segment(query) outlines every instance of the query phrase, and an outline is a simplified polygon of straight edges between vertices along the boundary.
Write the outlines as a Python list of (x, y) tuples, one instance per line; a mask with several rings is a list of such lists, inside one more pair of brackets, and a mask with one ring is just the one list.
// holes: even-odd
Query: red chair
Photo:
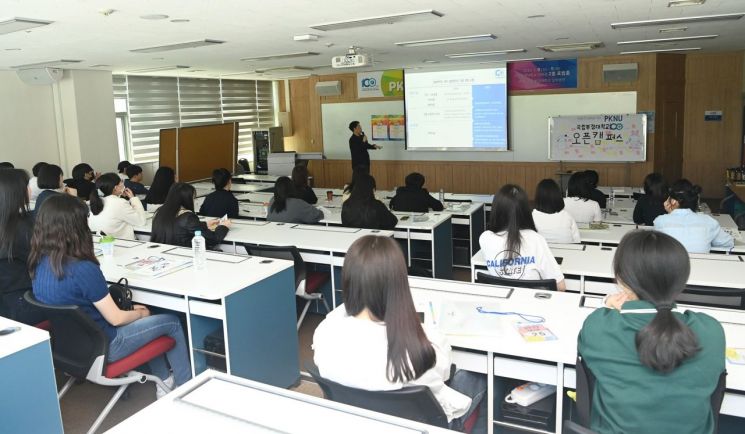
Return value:
[(55, 368), (61, 370), (70, 377), (58, 394), (58, 399), (62, 398), (74, 383), (76, 379), (85, 379), (96, 384), (107, 386), (118, 386), (118, 389), (88, 431), (89, 434), (95, 433), (107, 415), (129, 386), (134, 383), (154, 382), (167, 391), (171, 390), (156, 376), (138, 372), (134, 369), (167, 352), (174, 347), (175, 342), (172, 338), (165, 336), (158, 337), (131, 354), (114, 362), (108, 362), (108, 338), (100, 327), (77, 306), (55, 306), (42, 303), (35, 299), (30, 290), (23, 295), (27, 302), (43, 311), (51, 324), (50, 333)]

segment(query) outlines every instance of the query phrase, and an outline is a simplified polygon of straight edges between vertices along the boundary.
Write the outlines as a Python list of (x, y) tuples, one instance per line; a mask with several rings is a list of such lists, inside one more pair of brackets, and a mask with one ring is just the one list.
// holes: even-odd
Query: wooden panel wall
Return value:
[(655, 126), (654, 171), (662, 174), (670, 182), (680, 178), (682, 174), (683, 146), (684, 129), (685, 73), (685, 55), (679, 54), (659, 54), (657, 58), (656, 91)]
[[(686, 56), (685, 105), (685, 128), (683, 162), (683, 176), (703, 187), (703, 197), (722, 197), (725, 169), (739, 164), (741, 154), (743, 71), (743, 52), (730, 53), (690, 54)], [(723, 111), (723, 121), (704, 121), (704, 111), (719, 110)]]

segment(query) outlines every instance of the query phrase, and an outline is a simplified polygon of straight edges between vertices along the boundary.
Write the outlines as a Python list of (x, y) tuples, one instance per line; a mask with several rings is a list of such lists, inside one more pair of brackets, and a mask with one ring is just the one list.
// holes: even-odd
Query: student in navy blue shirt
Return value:
[(232, 184), (232, 175), (226, 168), (223, 168), (213, 170), (212, 180), (216, 190), (207, 195), (199, 210), (200, 215), (212, 217), (222, 217), (227, 214), (228, 218), (237, 218), (239, 213), (238, 201), (231, 192)]
[[(54, 305), (77, 305), (103, 330), (109, 340), (109, 363), (125, 357), (154, 339), (166, 335), (174, 339), (177, 344), (165, 355), (174, 374), (170, 374), (164, 359), (156, 358), (149, 363), (153, 373), (163, 380), (167, 386), (180, 385), (192, 378), (187, 347), (179, 319), (171, 314), (152, 315), (146, 306), (135, 305), (133, 311), (124, 311), (119, 309), (109, 294), (107, 284), (94, 254), (91, 234), (87, 223), (88, 207), (81, 201), (66, 195), (55, 195), (47, 199), (44, 206), (37, 215), (28, 262), (31, 275), (34, 296), (43, 303)], [(163, 396), (167, 391), (157, 386), (156, 396)]]
[(125, 187), (130, 189), (135, 195), (144, 195), (148, 194), (148, 190), (141, 182), (143, 178), (143, 171), (141, 167), (137, 165), (129, 165), (125, 170), (128, 177), (124, 182)]

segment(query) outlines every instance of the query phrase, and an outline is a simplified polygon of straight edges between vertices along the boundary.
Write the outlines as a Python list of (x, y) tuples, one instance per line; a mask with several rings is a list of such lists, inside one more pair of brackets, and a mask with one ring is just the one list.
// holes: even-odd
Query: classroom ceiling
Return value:
[[(218, 1), (174, 0), (64, 0), (0, 0), (0, 21), (16, 17), (53, 21), (49, 25), (3, 34), (0, 25), (0, 69), (7, 70), (15, 66), (66, 59), (83, 61), (64, 68), (109, 70), (119, 73), (178, 65), (189, 66), (179, 70), (146, 72), (150, 75), (275, 79), (380, 69), (437, 67), (449, 65), (472, 65), (486, 61), (543, 57), (547, 59), (614, 55), (624, 51), (695, 48), (708, 52), (745, 49), (745, 17), (738, 20), (614, 29), (610, 23), (745, 12), (745, 0), (707, 0), (702, 5), (668, 8), (668, 0), (379, 0), (373, 2), (350, 0), (222, 0)], [(443, 15), (439, 18), (327, 31), (311, 29), (312, 25), (430, 9)], [(371, 67), (359, 69), (331, 69), (331, 57), (345, 54), (350, 45), (361, 47), (360, 52), (371, 54), (376, 63)], [(399, 47), (396, 42), (475, 35), (494, 34), (495, 40), (415, 47)], [(150, 53), (136, 53), (129, 50), (205, 39), (225, 41), (218, 45)], [(602, 48), (582, 52), (549, 53), (541, 50), (537, 46), (602, 41)], [(525, 52), (496, 56), (450, 59), (447, 54), (505, 50), (525, 48)], [(621, 41), (698, 36), (720, 35), (714, 39), (617, 45)], [(320, 53), (314, 56), (242, 62), (244, 58), (308, 51)], [(318, 41), (293, 41), (293, 35), (317, 34)], [(166, 15), (160, 19), (143, 19), (147, 15)], [(682, 28), (687, 29), (663, 33), (659, 29)], [(304, 70), (280, 69), (301, 66)]]

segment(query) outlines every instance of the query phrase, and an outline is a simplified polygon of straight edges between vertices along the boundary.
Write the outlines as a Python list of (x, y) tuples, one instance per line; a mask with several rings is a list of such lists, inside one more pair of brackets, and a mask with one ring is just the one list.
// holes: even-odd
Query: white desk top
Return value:
[[(159, 277), (144, 277), (125, 269), (124, 265), (149, 256), (159, 256), (182, 260), (192, 258), (191, 249), (153, 243), (128, 241), (128, 243), (142, 243), (132, 247), (115, 247), (112, 258), (100, 257), (101, 269), (107, 281), (114, 282), (125, 276), (131, 286), (184, 296), (195, 297), (212, 300), (217, 300), (254, 284), (294, 265), (292, 261), (274, 259), (268, 263), (262, 263), (266, 258), (231, 255), (226, 253), (209, 252), (205, 270), (196, 270), (190, 266)], [(172, 253), (163, 253), (170, 250)]]
[(279, 177), (274, 175), (252, 174), (239, 174), (232, 177), (242, 179), (248, 182), (274, 183)]
[[(579, 229), (582, 242), (591, 243), (618, 244), (625, 234), (636, 229), (641, 229), (652, 230), (654, 227), (620, 224), (609, 224), (608, 229)], [(740, 231), (740, 239), (735, 239), (735, 245), (732, 250), (718, 247), (712, 247), (711, 252), (726, 252), (728, 251), (732, 253), (745, 254), (745, 231)]]
[(20, 330), (7, 335), (0, 336), (0, 359), (1, 359), (24, 350), (39, 343), (49, 340), (49, 335), (47, 331), (14, 321), (4, 317), (0, 317), (0, 330), (10, 327), (20, 327)]
[(643, 189), (639, 187), (635, 188), (630, 187), (608, 186), (598, 186), (597, 189), (607, 196), (610, 196), (612, 191), (616, 197), (631, 197), (634, 193), (638, 193), (643, 194)]
[(362, 434), (420, 434), (427, 433), (438, 434), (453, 433), (451, 431), (370, 411), (212, 371), (205, 371), (176, 390), (142, 410), (113, 428), (109, 433), (129, 433), (142, 431), (144, 426), (148, 432), (231, 433), (264, 433), (319, 434), (351, 432)]
[[(246, 184), (233, 184), (230, 190), (237, 193), (240, 192), (251, 192), (260, 191), (268, 188), (272, 188), (274, 184), (256, 183), (250, 183)], [(203, 193), (208, 194), (214, 190), (214, 184), (207, 182), (197, 182), (192, 184), (197, 190), (199, 197)]]

